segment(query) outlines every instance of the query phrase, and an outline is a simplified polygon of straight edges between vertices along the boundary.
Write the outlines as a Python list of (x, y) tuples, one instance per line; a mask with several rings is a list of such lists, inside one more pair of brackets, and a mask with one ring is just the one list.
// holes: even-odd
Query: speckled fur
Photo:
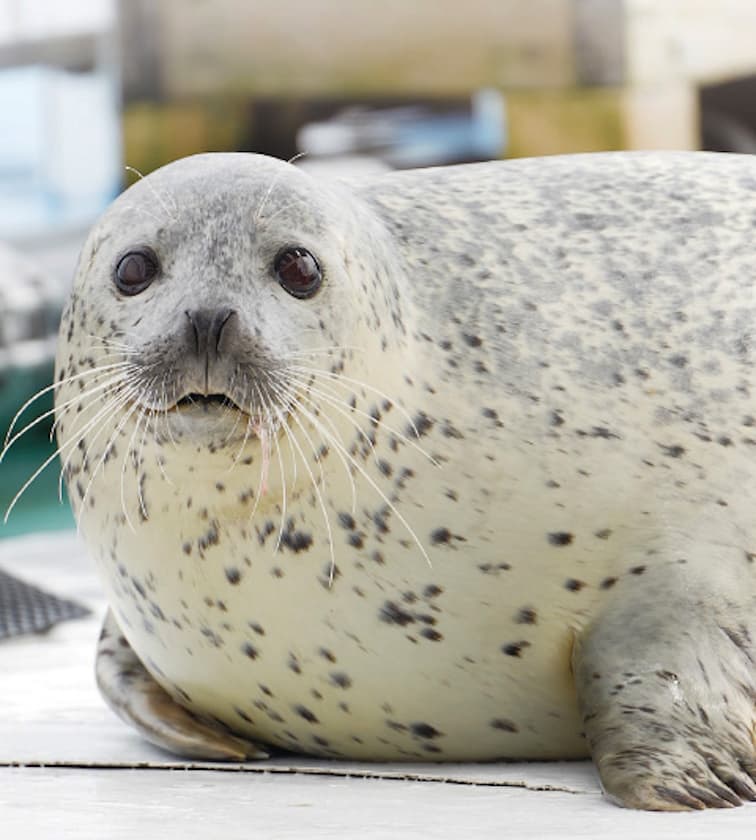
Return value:
[[(214, 389), (233, 395), (241, 370), (257, 371), (296, 352), (343, 347), (309, 357), (308, 363), (354, 380), (339, 387), (343, 411), (320, 405), (367, 476), (354, 472), (356, 505), (343, 462), (306, 420), (310, 437), (293, 427), (321, 491), (334, 539), (335, 574), (322, 512), (306, 468), (286, 456), (287, 509), (276, 463), (259, 500), (260, 442), (239, 440), (227, 415), (181, 422), (170, 415), (147, 436), (128, 417), (111, 449), (107, 441), (123, 414), (93, 427), (70, 458), (65, 474), (80, 525), (99, 567), (117, 623), (150, 674), (176, 702), (257, 742), (323, 756), (381, 759), (463, 760), (594, 757), (608, 794), (622, 805), (667, 809), (725, 805), (756, 797), (754, 738), (756, 715), (756, 406), (753, 333), (756, 322), (756, 159), (679, 153), (586, 155), (405, 172), (327, 186), (282, 163), (252, 155), (205, 155), (173, 163), (127, 190), (88, 237), (61, 330), (58, 376), (64, 378), (97, 364), (104, 339), (128, 345), (136, 365), (157, 367), (176, 395), (191, 390), (198, 375), (186, 352), (183, 311), (193, 307), (232, 307), (241, 313), (232, 344), (213, 367)], [(311, 301), (288, 297), (272, 276), (272, 257), (284, 245), (306, 245), (324, 266), (325, 286)], [(143, 294), (123, 299), (111, 280), (118, 255), (146, 243), (159, 253), (164, 272)], [(106, 398), (93, 393), (81, 415), (61, 414), (58, 432), (63, 447)], [(75, 381), (59, 389), (59, 406), (81, 389)], [(429, 564), (397, 514), (403, 515), (429, 555)]]

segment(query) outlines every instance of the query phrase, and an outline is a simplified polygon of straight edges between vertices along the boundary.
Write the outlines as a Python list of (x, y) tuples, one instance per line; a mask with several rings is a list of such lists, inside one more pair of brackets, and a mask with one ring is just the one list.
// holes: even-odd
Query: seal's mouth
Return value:
[(208, 395), (192, 392), (181, 398), (176, 404), (176, 408), (181, 409), (201, 409), (208, 411), (219, 408), (243, 411), (232, 399), (225, 394), (220, 393), (208, 394)]

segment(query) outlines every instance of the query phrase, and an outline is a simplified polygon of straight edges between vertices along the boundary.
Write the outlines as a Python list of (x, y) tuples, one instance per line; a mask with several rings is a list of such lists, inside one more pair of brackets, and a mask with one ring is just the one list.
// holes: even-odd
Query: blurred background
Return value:
[[(56, 326), (86, 229), (111, 199), (134, 178), (125, 165), (145, 173), (177, 157), (203, 151), (246, 150), (292, 159), (323, 177), (498, 158), (621, 149), (706, 149), (752, 153), (756, 150), (756, 8), (754, 0), (397, 0), (15, 0), (0, 0), (0, 430), (4, 435), (17, 409), (28, 397), (51, 382)], [(58, 501), (58, 465), (54, 461), (25, 493), (0, 536), (71, 526), (69, 509)], [(22, 437), (8, 453), (0, 471), (0, 511), (53, 451), (47, 420)], [(52, 407), (49, 393), (23, 414), (27, 422)]]

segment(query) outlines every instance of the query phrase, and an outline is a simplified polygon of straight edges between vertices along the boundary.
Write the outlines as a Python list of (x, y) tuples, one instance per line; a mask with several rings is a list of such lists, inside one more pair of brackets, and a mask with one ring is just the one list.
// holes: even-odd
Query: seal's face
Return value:
[[(343, 244), (333, 233), (344, 226), (332, 223), (339, 210), (309, 178), (287, 164), (254, 156), (229, 155), (227, 168), (217, 154), (209, 171), (202, 156), (180, 161), (134, 185), (115, 202), (93, 231), (81, 261), (69, 317), (87, 324), (79, 336), (99, 363), (107, 356), (121, 361), (123, 409), (160, 414), (162, 434), (221, 445), (275, 431), (298, 402), (309, 377), (308, 367), (317, 359), (319, 369), (337, 371), (355, 325), (343, 317), (354, 295), (365, 293), (350, 283)], [(243, 159), (255, 164), (247, 169), (240, 164)]]

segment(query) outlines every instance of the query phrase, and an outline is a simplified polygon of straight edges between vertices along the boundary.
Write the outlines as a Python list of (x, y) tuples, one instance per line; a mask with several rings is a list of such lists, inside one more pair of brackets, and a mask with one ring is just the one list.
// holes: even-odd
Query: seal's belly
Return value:
[[(117, 618), (135, 651), (165, 688), (182, 703), (262, 742), (311, 753), (380, 759), (468, 759), (569, 757), (586, 754), (571, 677), (571, 641), (609, 597), (631, 586), (654, 560), (653, 538), (663, 542), (670, 500), (654, 505), (652, 485), (629, 481), (626, 451), (604, 452), (602, 473), (583, 469), (581, 492), (560, 493), (560, 487), (543, 488), (561, 469), (598, 466), (590, 443), (582, 461), (554, 450), (540, 465), (522, 445), (494, 461), (469, 446), (466, 459), (421, 474), (422, 455), (405, 453), (403, 467), (390, 473), (394, 511), (367, 485), (358, 483), (354, 513), (349, 508), (350, 493), (334, 479), (325, 502), (334, 542), (333, 569), (323, 513), (311, 488), (290, 500), (282, 532), (280, 509), (262, 499), (250, 520), (253, 506), (245, 497), (232, 517), (227, 499), (245, 496), (235, 470), (214, 494), (218, 504), (198, 508), (191, 492), (174, 485), (158, 516), (140, 523), (137, 533), (121, 526), (116, 544), (104, 546), (98, 559)], [(86, 530), (121, 516), (120, 499), (103, 500), (82, 519)], [(427, 561), (399, 514), (428, 548)], [(149, 506), (156, 485), (142, 487)]]
[[(340, 563), (332, 586), (328, 581), (328, 560), (315, 564), (291, 552), (254, 558), (248, 567), (243, 556), (223, 557), (228, 566), (208, 567), (213, 558), (183, 567), (183, 580), (176, 582), (176, 568), (164, 574), (168, 546), (152, 555), (129, 559), (129, 572), (119, 577), (104, 559), (110, 600), (133, 648), (170, 694), (200, 713), (210, 714), (258, 740), (290, 749), (329, 755), (381, 758), (481, 759), (515, 755), (551, 757), (584, 754), (570, 676), (571, 627), (589, 614), (599, 581), (580, 582), (595, 594), (576, 600), (576, 593), (536, 578), (504, 559), (505, 555), (480, 552), (481, 545), (436, 561), (432, 569), (400, 547), (406, 569), (399, 577), (370, 557), (355, 563)], [(389, 542), (384, 563), (395, 562)], [(230, 536), (222, 528), (218, 538), (221, 545)], [(475, 562), (485, 568), (472, 575)]]

